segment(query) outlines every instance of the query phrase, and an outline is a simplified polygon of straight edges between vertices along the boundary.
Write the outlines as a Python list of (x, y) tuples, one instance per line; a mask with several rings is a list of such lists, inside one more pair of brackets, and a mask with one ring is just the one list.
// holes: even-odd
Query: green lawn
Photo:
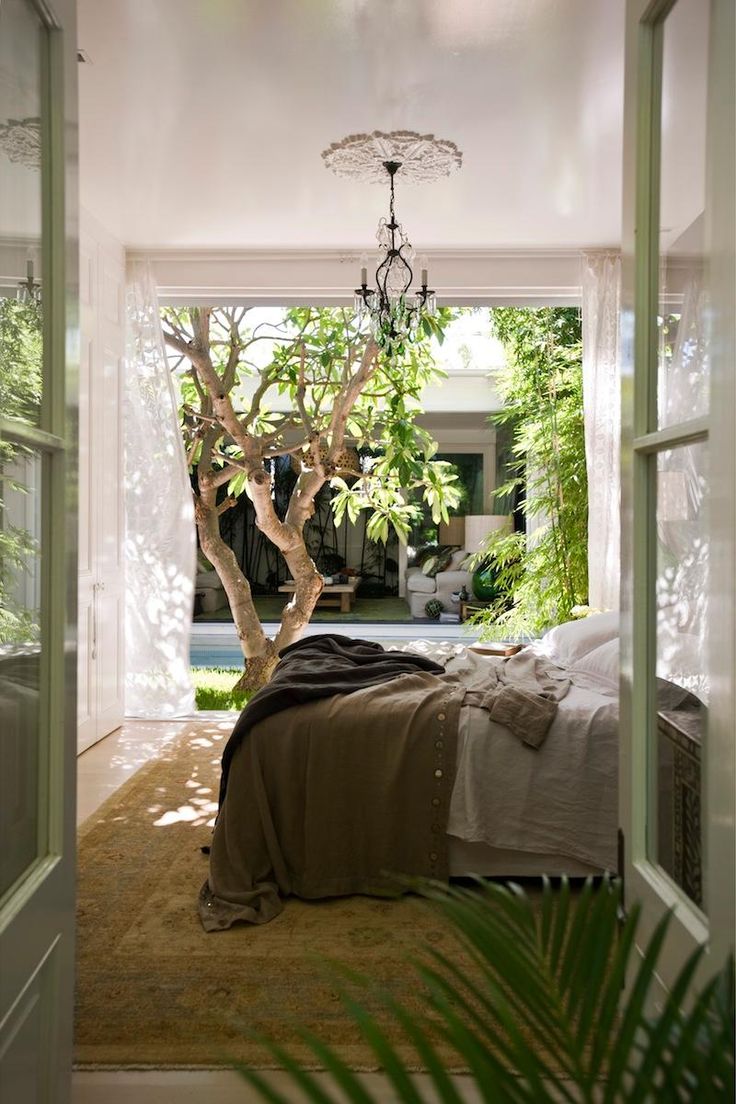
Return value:
[(250, 695), (246, 693), (233, 693), (233, 687), (243, 673), (243, 668), (219, 668), (191, 667), (192, 682), (195, 688), (196, 708), (200, 710), (239, 710), (243, 708)]

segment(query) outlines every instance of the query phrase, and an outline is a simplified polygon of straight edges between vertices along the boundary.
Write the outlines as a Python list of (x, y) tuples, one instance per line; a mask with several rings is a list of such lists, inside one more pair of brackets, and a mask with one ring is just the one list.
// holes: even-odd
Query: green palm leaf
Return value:
[[(349, 984), (342, 992), (343, 1003), (386, 1074), (398, 1102), (416, 1104), (435, 1099), (444, 1104), (460, 1104), (461, 1097), (447, 1067), (467, 1069), (480, 1099), (488, 1104), (542, 1104), (560, 1100), (588, 1104), (641, 1104), (652, 1101), (700, 1102), (733, 1101), (734, 986), (731, 962), (709, 983), (693, 994), (703, 951), (694, 952), (682, 968), (657, 1019), (647, 1016), (670, 916), (660, 922), (640, 956), (635, 944), (641, 910), (634, 906), (622, 920), (619, 887), (608, 879), (574, 893), (564, 880), (557, 889), (545, 883), (540, 901), (513, 887), (479, 881), (469, 889), (429, 883), (414, 885), (443, 918), (458, 942), (459, 955), (431, 951), (413, 964), (426, 996), (426, 1014), (419, 1017), (391, 995), (346, 970), (339, 971)], [(303, 1070), (280, 1045), (261, 1039), (311, 1104), (374, 1104), (375, 1098), (334, 1050), (313, 1035), (302, 1031), (299, 1036), (330, 1076), (330, 1091)], [(432, 1097), (425, 1097), (401, 1056), (394, 1039), (412, 1047), (432, 1086)], [(242, 1070), (252, 1087), (271, 1104), (282, 1104), (284, 1099), (258, 1072)], [(365, 1006), (367, 990), (383, 1009), (382, 1022)]]

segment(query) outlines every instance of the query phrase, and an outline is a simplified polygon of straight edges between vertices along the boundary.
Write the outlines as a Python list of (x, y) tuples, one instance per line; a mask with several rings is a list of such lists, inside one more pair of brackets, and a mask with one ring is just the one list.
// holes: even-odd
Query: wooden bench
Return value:
[[(329, 606), (339, 606), (340, 612), (348, 614), (352, 610), (357, 589), (361, 581), (361, 577), (356, 576), (349, 579), (348, 583), (340, 584), (326, 584), (318, 600), (318, 605)], [(292, 581), (287, 581), (278, 588), (279, 592), (294, 593), (296, 584)]]

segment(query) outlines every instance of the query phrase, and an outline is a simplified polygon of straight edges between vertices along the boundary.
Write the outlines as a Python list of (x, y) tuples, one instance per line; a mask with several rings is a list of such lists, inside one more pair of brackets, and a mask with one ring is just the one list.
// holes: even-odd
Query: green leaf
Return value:
[(227, 495), (236, 498), (245, 490), (247, 478), (247, 474), (244, 472), (239, 472), (227, 483)]

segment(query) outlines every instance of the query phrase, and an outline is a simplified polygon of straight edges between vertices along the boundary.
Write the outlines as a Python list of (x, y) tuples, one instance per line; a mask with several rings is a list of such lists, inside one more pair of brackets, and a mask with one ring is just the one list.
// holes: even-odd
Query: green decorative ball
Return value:
[(428, 618), (433, 619), (438, 619), (444, 607), (442, 603), (437, 599), (430, 599), (425, 606), (425, 612)]
[(491, 564), (485, 564), (476, 570), (472, 577), (472, 588), (476, 599), (485, 602), (490, 602), (497, 597), (498, 589), (496, 579), (496, 570)]

